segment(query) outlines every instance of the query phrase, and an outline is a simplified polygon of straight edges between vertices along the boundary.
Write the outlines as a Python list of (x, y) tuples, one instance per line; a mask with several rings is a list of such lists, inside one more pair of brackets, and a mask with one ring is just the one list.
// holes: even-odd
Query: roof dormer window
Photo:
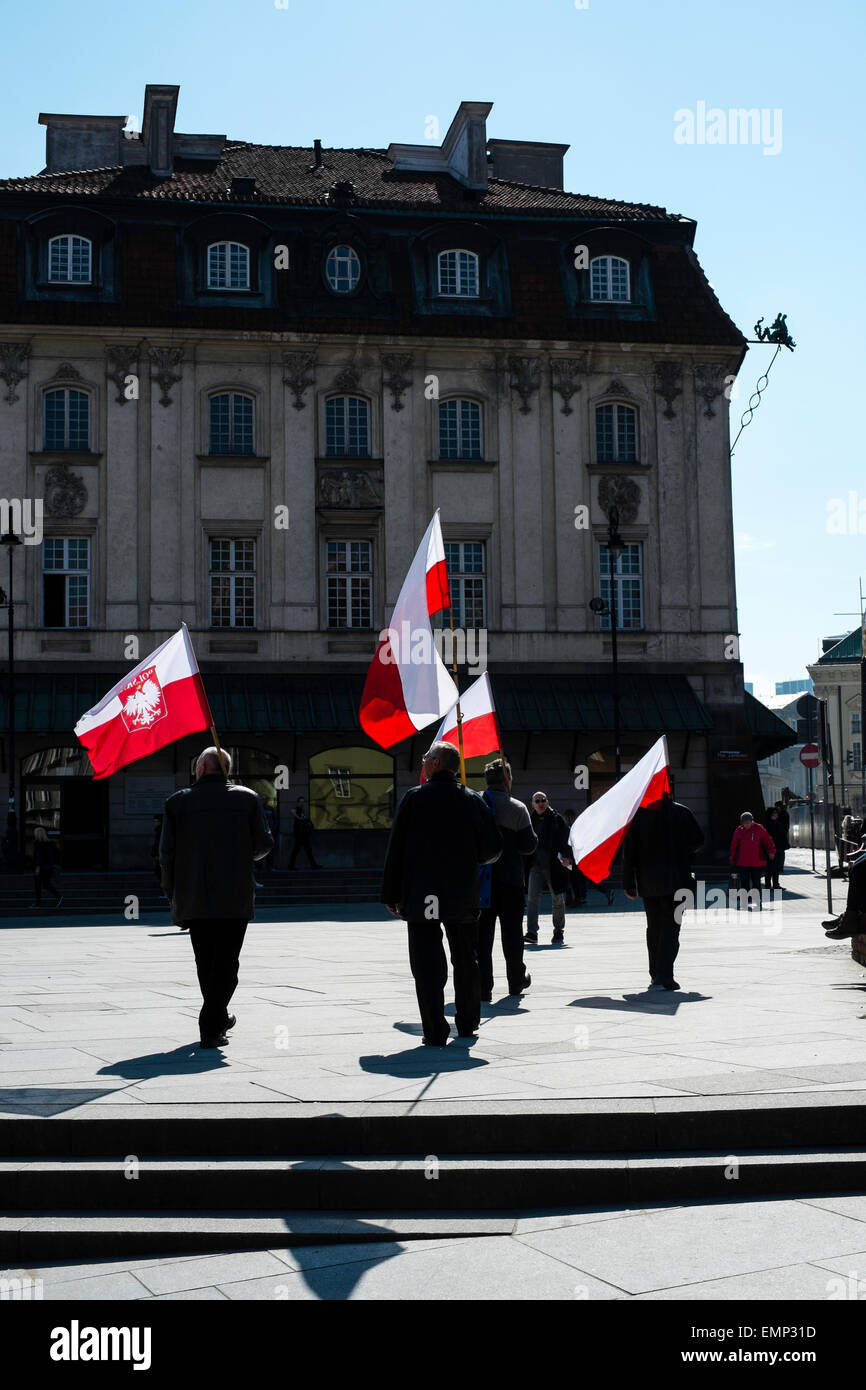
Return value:
[(479, 258), (476, 253), (463, 249), (450, 249), (438, 253), (438, 291), (441, 296), (475, 298), (479, 297)]
[(596, 302), (629, 302), (631, 297), (630, 292), (630, 283), (629, 262), (621, 257), (611, 256), (601, 256), (593, 259), (590, 264), (590, 299)]
[(213, 290), (248, 290), (250, 286), (250, 255), (248, 246), (228, 240), (210, 244), (207, 251), (207, 288)]
[(88, 284), (92, 282), (92, 244), (89, 239), (73, 234), (65, 234), (50, 238), (48, 250), (48, 278), (51, 283)]

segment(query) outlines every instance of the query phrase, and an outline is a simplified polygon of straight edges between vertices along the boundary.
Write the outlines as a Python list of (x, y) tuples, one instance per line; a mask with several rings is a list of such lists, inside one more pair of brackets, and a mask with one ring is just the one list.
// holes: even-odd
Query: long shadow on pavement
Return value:
[(613, 999), (608, 996), (596, 996), (573, 1000), (569, 1006), (596, 1009), (605, 1009), (622, 1011), (655, 1013), (661, 1010), (669, 1014), (675, 1014), (680, 1004), (696, 1002), (707, 1002), (712, 998), (695, 992), (669, 992), (664, 998), (655, 993), (650, 996), (645, 993), (626, 995), (621, 999)]
[(99, 1070), (98, 1075), (119, 1076), (132, 1079), (140, 1079), (168, 1074), (198, 1074), (226, 1067), (229, 1063), (218, 1050), (201, 1050), (197, 1041), (179, 1046), (171, 1051), (143, 1055), (108, 1064)]

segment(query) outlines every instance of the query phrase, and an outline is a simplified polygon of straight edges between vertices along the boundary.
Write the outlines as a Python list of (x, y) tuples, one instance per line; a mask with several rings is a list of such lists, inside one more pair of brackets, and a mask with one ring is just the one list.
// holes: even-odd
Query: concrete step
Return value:
[(733, 1156), (730, 1152), (570, 1156), (543, 1154), (356, 1156), (333, 1158), (167, 1158), (130, 1163), (130, 1159), (58, 1160), (0, 1164), (4, 1214), (88, 1210), (101, 1211), (195, 1209), (249, 1211), (289, 1209), (314, 1211), (379, 1209), (484, 1210), (641, 1204), (662, 1202), (863, 1190), (866, 1173), (866, 1149), (847, 1148), (834, 1150), (772, 1151)]
[(150, 1255), (168, 1258), (177, 1254), (315, 1246), (350, 1242), (377, 1245), (384, 1243), (508, 1235), (514, 1230), (516, 1214), (375, 1211), (359, 1212), (298, 1212), (284, 1208), (276, 1211), (198, 1211), (194, 1216), (181, 1211), (130, 1211), (118, 1216), (92, 1210), (59, 1213), (49, 1216), (37, 1212), (0, 1216), (0, 1264), (32, 1267), (55, 1261), (118, 1258)]
[(0, 1160), (42, 1160), (100, 1158), (111, 1155), (151, 1158), (263, 1158), (357, 1156), (544, 1154), (553, 1156), (696, 1153), (791, 1152), (860, 1148), (866, 1141), (866, 1091), (779, 1093), (709, 1097), (585, 1100), (358, 1102), (340, 1104), (282, 1102), (246, 1104), (242, 1106), (111, 1103), (85, 1113), (70, 1110), (69, 1090), (40, 1104), (32, 1092), (16, 1113), (0, 1116)]

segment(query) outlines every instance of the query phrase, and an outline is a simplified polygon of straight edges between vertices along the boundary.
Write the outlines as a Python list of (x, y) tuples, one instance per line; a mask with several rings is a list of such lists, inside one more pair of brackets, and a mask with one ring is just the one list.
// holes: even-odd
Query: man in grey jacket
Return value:
[(223, 752), (227, 773), (222, 772), (217, 748), (205, 748), (196, 762), (196, 785), (173, 794), (166, 802), (159, 854), (163, 888), (170, 900), (174, 922), (189, 929), (203, 1001), (199, 1021), (202, 1048), (223, 1047), (228, 1041), (226, 1033), (237, 1021), (226, 1009), (237, 987), (239, 957), (249, 919), (253, 916), (255, 883), (254, 862), (268, 855), (274, 844), (255, 791), (228, 783), (226, 774), (231, 770), (230, 756)]
[(492, 958), (496, 919), (499, 918), (502, 947), (505, 958), (509, 995), (519, 995), (531, 986), (531, 977), (524, 969), (522, 928), (524, 909), (524, 869), (522, 858), (533, 854), (539, 844), (525, 804), (511, 797), (512, 778), (510, 765), (497, 758), (484, 769), (487, 786), (485, 798), (490, 806), (503, 841), (502, 856), (495, 862), (482, 869), (482, 906), (478, 932), (478, 958), (481, 976), (481, 999), (491, 1003), (494, 982)]

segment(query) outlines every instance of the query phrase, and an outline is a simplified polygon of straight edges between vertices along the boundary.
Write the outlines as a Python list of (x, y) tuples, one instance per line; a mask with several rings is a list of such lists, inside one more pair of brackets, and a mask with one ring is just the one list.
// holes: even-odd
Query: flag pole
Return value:
[(456, 705), (456, 711), (461, 784), (466, 787), (466, 775), (462, 721), (462, 713), (459, 696), (458, 670), (457, 666), (456, 649), (454, 639), (453, 606), (450, 601), (450, 591), (449, 594), (449, 617), (451, 634), (452, 666), (458, 693), (458, 697)]
[(209, 730), (212, 734), (217, 751), (221, 768), (224, 776), (228, 779), (228, 774), (223, 751), (215, 725), (212, 723)]

